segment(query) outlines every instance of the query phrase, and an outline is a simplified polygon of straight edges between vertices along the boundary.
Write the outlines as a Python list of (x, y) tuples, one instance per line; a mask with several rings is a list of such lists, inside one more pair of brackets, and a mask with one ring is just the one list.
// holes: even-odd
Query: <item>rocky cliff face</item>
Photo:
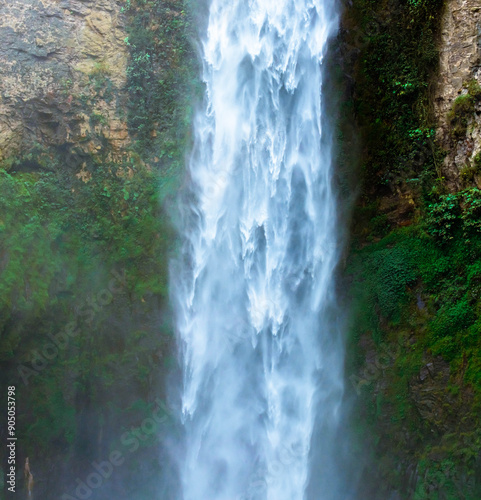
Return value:
[[(465, 120), (465, 124), (455, 131), (455, 124), (450, 112), (455, 104), (455, 100), (461, 96), (468, 96), (470, 92), (468, 87), (481, 83), (481, 6), (477, 0), (451, 0), (446, 3), (445, 11), (441, 21), (440, 52), (440, 62), (438, 82), (435, 87), (434, 96), (435, 111), (439, 124), (437, 138), (442, 148), (448, 152), (442, 169), (451, 189), (460, 188), (465, 180), (474, 181), (481, 188), (481, 176), (475, 159), (481, 150), (481, 104), (474, 94), (473, 103), (466, 102), (464, 107), (458, 106), (457, 114), (465, 115), (459, 118)], [(473, 92), (479, 94), (479, 90)]]
[(129, 141), (125, 112), (126, 93), (125, 89), (128, 54), (120, 0), (0, 0), (0, 162), (29, 150), (35, 143), (47, 148), (56, 147), (72, 153), (70, 157), (74, 163), (81, 165), (83, 155), (97, 152), (107, 144), (113, 160), (122, 156)]
[[(125, 429), (136, 428), (148, 417), (165, 380), (172, 349), (172, 329), (167, 304), (168, 265), (176, 240), (167, 211), (182, 180), (192, 103), (192, 88), (198, 74), (194, 52), (189, 44), (193, 30), (187, 2), (179, 0), (0, 0), (0, 366), (0, 385), (15, 384), (19, 391), (17, 423), (24, 431), (18, 440), (18, 466), (29, 456), (35, 483), (34, 498), (76, 497), (76, 478), (87, 478), (92, 472), (92, 461), (102, 459), (118, 446)], [(132, 498), (132, 490), (138, 498), (154, 498), (159, 493), (159, 478), (166, 462), (159, 453), (158, 443), (153, 439), (126, 457), (126, 465), (92, 494), (92, 498)], [(78, 324), (78, 334), (35, 372), (33, 364), (50, 335), (55, 335), (72, 322)], [(125, 277), (115, 292), (109, 288), (113, 273)], [(27, 364), (31, 379), (21, 377), (22, 363)], [(91, 310), (92, 319), (80, 317), (80, 310)], [(7, 484), (0, 475), (0, 486), (6, 495)], [(18, 488), (23, 496), (25, 484), (19, 477)], [(6, 465), (6, 454), (0, 450), (0, 462)], [(6, 438), (0, 425), (0, 440)]]
[[(375, 309), (374, 317), (354, 347), (361, 366), (351, 379), (366, 409), (363, 421), (372, 421), (381, 439), (371, 446), (383, 460), (381, 467), (377, 458), (373, 468), (382, 470), (389, 487), (381, 491), (377, 481), (362, 498), (401, 498), (412, 498), (417, 487), (418, 498), (465, 498), (458, 493), (474, 476), (457, 475), (451, 461), (464, 462), (468, 471), (477, 471), (476, 485), (481, 489), (481, 437), (472, 430), (480, 427), (473, 406), (473, 390), (464, 376), (476, 351), (474, 347), (452, 362), (428, 351), (430, 329), (446, 311), (446, 343), (456, 328), (455, 302), (476, 284), (476, 273), (460, 284), (458, 255), (446, 261), (448, 250), (437, 260), (428, 255), (434, 269), (428, 291), (418, 275), (411, 280), (404, 272), (421, 253), (405, 240), (402, 252), (395, 238), (368, 252), (373, 237), (376, 244), (394, 228), (416, 224), (421, 215), (417, 175), (432, 155), (427, 143), (418, 133), (424, 126), (400, 121), (414, 109), (423, 109), (422, 98), (412, 98), (412, 77), (420, 74), (412, 61), (413, 47), (399, 48), (403, 39), (413, 38), (406, 30), (421, 14), (415, 10), (406, 12), (407, 2), (352, 2), (368, 9), (350, 22), (361, 31), (350, 53), (360, 69), (353, 85), (364, 100), (356, 112), (367, 117), (364, 127), (370, 154), (381, 151), (383, 155), (366, 158), (366, 166), (377, 162), (380, 170), (372, 169), (357, 224), (366, 253), (360, 256), (362, 270), (370, 258), (373, 263), (361, 286), (374, 291), (364, 308)], [(81, 168), (86, 160), (97, 154), (121, 162), (133, 141), (127, 126), (129, 96), (126, 88), (129, 56), (127, 21), (122, 10), (124, 0), (0, 0), (0, 168), (13, 158), (30, 153), (30, 167), (34, 168), (38, 152), (57, 150), (68, 160), (67, 166), (85, 181), (92, 173)], [(440, 170), (452, 191), (471, 183), (481, 184), (477, 155), (481, 150), (480, 56), (481, 8), (476, 0), (448, 0), (442, 16), (439, 38), (440, 65), (433, 89), (438, 141), (447, 153)], [(185, 64), (185, 42), (177, 40), (183, 21), (182, 1), (157, 2), (157, 12), (145, 12), (145, 3), (137, 5), (143, 31), (137, 37), (148, 41), (152, 63), (143, 66), (139, 56), (137, 99), (146, 112), (158, 107), (151, 121), (155, 125), (153, 155), (160, 153), (154, 163), (168, 178), (171, 157), (181, 164), (184, 156), (173, 130), (182, 117), (172, 90), (186, 94), (178, 78)], [(146, 190), (123, 185), (118, 204), (109, 214), (124, 214), (129, 202), (136, 211), (135, 195)], [(411, 300), (411, 308), (403, 306), (401, 324), (390, 324), (389, 308), (393, 303)], [(105, 200), (105, 179), (100, 177), (97, 197), (86, 196), (85, 204), (91, 207), (93, 199)], [(123, 241), (137, 241), (128, 232), (119, 234), (119, 247), (114, 260), (125, 254)], [(153, 276), (150, 260), (143, 275), (135, 278), (145, 290), (145, 276)], [(167, 230), (153, 227), (151, 241), (155, 242)], [(166, 263), (165, 255), (156, 248), (148, 253)], [(162, 85), (145, 92), (146, 82), (162, 81)], [(445, 481), (458, 488), (450, 497), (446, 492)], [(430, 18), (430, 0), (408, 3), (412, 6), (426, 4)], [(463, 338), (461, 334), (452, 341), (457, 353)], [(113, 176), (108, 185), (131, 180)], [(398, 34), (394, 25), (400, 18), (403, 24)], [(111, 220), (108, 227), (119, 227), (119, 219)], [(418, 77), (420, 89), (426, 80), (424, 74)], [(368, 277), (377, 274), (376, 289)], [(85, 440), (85, 433), (78, 431), (78, 442)], [(150, 338), (158, 338), (156, 323)], [(57, 386), (59, 378), (52, 376), (52, 386)], [(25, 328), (25, 338), (32, 333), (29, 326)], [(397, 68), (399, 53), (405, 58)], [(108, 418), (121, 422), (116, 413)], [(94, 229), (93, 243), (100, 237)], [(420, 59), (420, 68), (430, 63)], [(396, 99), (398, 106), (387, 112)], [(95, 227), (90, 219), (85, 227)], [(55, 331), (47, 324), (44, 331)], [(363, 60), (371, 54), (372, 62)]]
[(480, 297), (477, 286), (481, 276), (478, 264), (481, 254), (480, 210), (481, 194), (474, 186), (481, 187), (481, 5), (473, 0), (392, 0), (385, 2), (354, 0), (346, 10), (347, 49), (353, 69), (346, 72), (354, 75), (350, 96), (363, 147), (360, 155), (362, 188), (354, 214), (351, 249), (346, 274), (352, 281), (351, 289), (353, 325), (350, 332), (352, 363), (348, 376), (353, 383), (359, 405), (354, 416), (365, 444), (359, 462), (368, 461), (361, 481), (360, 498), (380, 499), (481, 499), (481, 445), (480, 424), (481, 386)]

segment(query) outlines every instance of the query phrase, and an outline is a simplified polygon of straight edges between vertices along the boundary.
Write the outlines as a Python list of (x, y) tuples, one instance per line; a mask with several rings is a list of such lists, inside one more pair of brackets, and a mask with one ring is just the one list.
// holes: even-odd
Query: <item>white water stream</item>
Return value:
[(337, 15), (334, 0), (212, 0), (203, 45), (205, 105), (194, 123), (195, 144), (189, 167), (192, 193), (183, 230), (186, 241), (181, 276), (174, 285), (178, 335), (184, 373), (181, 416), (185, 432), (185, 453), (180, 468), (183, 500), (344, 500), (337, 495), (336, 434), (343, 388), (342, 379), (343, 351), (336, 323), (333, 275), (338, 256), (336, 196), (333, 191), (329, 119), (323, 115), (323, 62), (328, 40), (337, 31)]

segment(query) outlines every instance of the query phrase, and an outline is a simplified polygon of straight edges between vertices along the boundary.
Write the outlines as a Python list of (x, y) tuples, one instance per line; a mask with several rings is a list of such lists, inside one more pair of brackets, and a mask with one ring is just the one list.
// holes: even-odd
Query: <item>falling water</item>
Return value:
[(339, 500), (335, 436), (342, 393), (342, 350), (336, 325), (333, 273), (338, 257), (336, 198), (333, 189), (329, 122), (323, 114), (323, 63), (329, 38), (338, 29), (334, 0), (212, 0), (203, 45), (204, 80), (206, 87), (205, 105), (194, 123), (195, 142), (189, 166), (191, 190), (183, 228), (185, 242), (181, 273), (174, 278), (178, 336), (184, 372), (181, 416), (185, 432), (185, 451), (181, 466), (181, 497), (186, 500), (299, 500), (307, 498)]

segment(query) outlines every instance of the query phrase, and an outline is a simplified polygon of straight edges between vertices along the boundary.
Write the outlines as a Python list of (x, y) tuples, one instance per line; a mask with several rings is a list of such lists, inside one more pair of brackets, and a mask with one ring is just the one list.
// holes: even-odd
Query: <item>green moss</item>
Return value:
[[(455, 213), (454, 220), (448, 217), (453, 238), (439, 238), (439, 229), (444, 223), (427, 218), (428, 223), (394, 231), (378, 242), (353, 251), (348, 269), (353, 278), (352, 292), (354, 314), (351, 337), (356, 340), (365, 335), (372, 336), (379, 353), (390, 352), (397, 345), (397, 353), (391, 355), (376, 383), (372, 383), (361, 397), (366, 409), (374, 402), (376, 410), (370, 413), (379, 443), (383, 444), (386, 432), (389, 436), (411, 433), (418, 436), (416, 443), (407, 444), (389, 437), (389, 450), (378, 449), (382, 461), (397, 454), (399, 460), (414, 461), (434, 443), (431, 428), (419, 415), (416, 402), (410, 388), (418, 379), (420, 371), (430, 357), (442, 357), (450, 366), (450, 378), (444, 390), (461, 405), (457, 410), (457, 420), (444, 424), (454, 432), (462, 431), (474, 435), (480, 424), (481, 384), (481, 267), (477, 261), (481, 255), (481, 236), (477, 227), (465, 226), (467, 220), (479, 220), (470, 213), (469, 204), (478, 199), (478, 191), (470, 188), (444, 201), (448, 215)], [(418, 483), (416, 494), (420, 498), (438, 498), (438, 496), (425, 496), (428, 487), (449, 499), (451, 484), (457, 484), (458, 492), (462, 491), (465, 498), (476, 498), (474, 481), (462, 482), (461, 478), (473, 474), (478, 437), (466, 443), (446, 441), (438, 455), (452, 461), (453, 482), (442, 482), (438, 474), (445, 462), (427, 457), (419, 464), (427, 472)], [(396, 481), (386, 472), (382, 473), (387, 481)], [(449, 413), (453, 409), (449, 406), (437, 410)], [(443, 213), (441, 220), (446, 220), (446, 213), (434, 209), (435, 214)], [(420, 296), (424, 304), (419, 306)]]
[(131, 135), (136, 138), (135, 150), (143, 156), (169, 170), (178, 170), (183, 164), (185, 151), (188, 140), (188, 131), (192, 110), (192, 105), (199, 83), (197, 77), (199, 73), (196, 56), (190, 41), (194, 36), (194, 29), (192, 21), (192, 10), (188, 1), (184, 0), (175, 5), (158, 0), (149, 3), (149, 9), (145, 8), (144, 2), (133, 0), (127, 10), (129, 36), (125, 41), (130, 52), (130, 62), (127, 69), (127, 87), (130, 97), (130, 104), (128, 108), (128, 124)]
[(457, 97), (453, 103), (452, 107), (447, 116), (454, 138), (458, 138), (462, 137), (466, 134), (469, 118), (471, 118), (474, 112), (475, 101), (472, 95), (468, 93)]
[(474, 156), (473, 161), (473, 166), (475, 170), (476, 173), (481, 173), (481, 153), (479, 152)]
[(366, 195), (389, 185), (403, 183), (408, 179), (421, 176), (422, 182), (436, 174), (436, 147), (434, 143), (434, 120), (431, 113), (429, 80), (434, 74), (438, 65), (437, 40), (438, 24), (443, 6), (443, 0), (396, 1), (388, 3), (371, 0), (354, 0), (352, 9), (347, 12), (348, 21), (357, 27), (351, 31), (354, 39), (347, 42), (361, 48), (356, 66), (354, 103), (365, 149), (363, 181)]
[(476, 79), (472, 79), (467, 82), (466, 87), (468, 91), (469, 95), (470, 95), (476, 100), (480, 100), (481, 98), (481, 87), (477, 81)]
[[(465, 136), (468, 126), (470, 120), (473, 116), (476, 102), (481, 99), (481, 88), (476, 80), (472, 79), (463, 86), (466, 88), (467, 92), (459, 96), (455, 99), (451, 108), (447, 116), (448, 122), (450, 126), (453, 139), (457, 140)], [(473, 179), (464, 179), (470, 181)], [(469, 173), (465, 170), (465, 174)]]
[(461, 169), (459, 174), (461, 179), (465, 184), (466, 185), (468, 185), (472, 183), (477, 172), (477, 169), (469, 165), (466, 165)]
[(108, 120), (103, 114), (95, 112), (93, 112), (90, 117), (90, 122), (93, 126), (98, 125), (103, 125), (103, 126), (108, 124)]

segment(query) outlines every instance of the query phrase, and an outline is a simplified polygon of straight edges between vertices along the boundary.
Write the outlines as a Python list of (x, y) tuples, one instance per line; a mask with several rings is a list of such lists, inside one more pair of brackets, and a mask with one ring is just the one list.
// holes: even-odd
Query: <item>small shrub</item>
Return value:
[(104, 61), (100, 61), (102, 62), (97, 62), (94, 64), (94, 68), (90, 71), (90, 76), (105, 76), (109, 74), (110, 70), (108, 64)]
[(478, 188), (473, 188), (462, 192), (462, 212), (461, 217), (463, 224), (464, 235), (467, 239), (477, 233), (481, 232), (481, 192)]
[(452, 306), (443, 308), (439, 311), (435, 319), (432, 324), (432, 331), (435, 338), (439, 339), (447, 337), (453, 337), (460, 331), (467, 329), (475, 320), (472, 308), (468, 302), (463, 298)]
[(459, 219), (460, 211), (459, 203), (456, 195), (448, 194), (450, 195), (441, 196), (439, 202), (428, 206), (426, 221), (428, 228), (428, 232), (435, 238), (445, 242), (453, 239), (455, 231), (460, 223)]
[(378, 236), (384, 236), (388, 233), (391, 226), (389, 222), (386, 214), (382, 214), (376, 216), (371, 219), (371, 224), (373, 235)]
[(464, 182), (468, 184), (473, 182), (476, 174), (476, 168), (472, 166), (468, 165), (465, 165), (460, 171), (460, 177)]

